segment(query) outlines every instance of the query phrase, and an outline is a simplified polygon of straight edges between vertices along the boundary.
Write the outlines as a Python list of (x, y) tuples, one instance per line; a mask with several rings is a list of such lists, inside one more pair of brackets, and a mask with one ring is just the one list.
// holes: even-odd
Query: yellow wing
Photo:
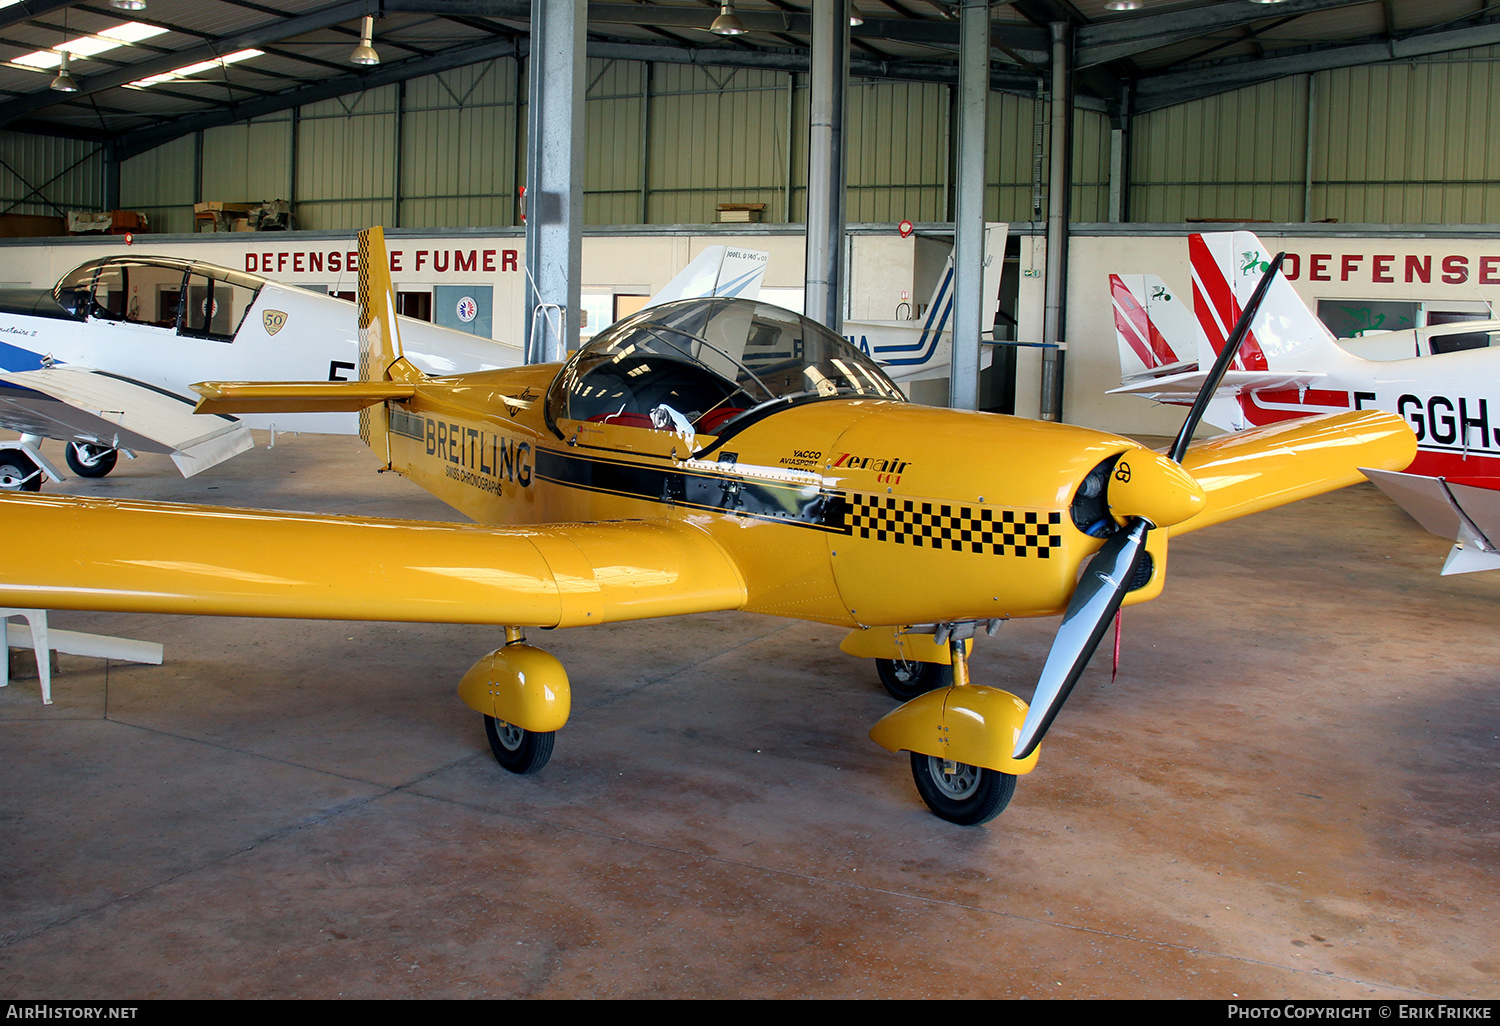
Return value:
[(733, 561), (705, 532), (677, 521), (628, 521), (517, 528), (225, 509), (209, 506), (12, 495), (0, 500), (0, 534), (15, 539), (67, 538), (66, 552), (46, 543), (12, 547), (0, 568), (0, 606), (305, 618), (490, 624), (512, 626), (571, 626), (738, 608), (746, 602), (745, 582)]
[(1401, 416), (1376, 409), (1295, 420), (1225, 435), (1192, 446), (1181, 463), (1204, 489), (1208, 500), (1204, 510), (1170, 531), (1175, 536), (1366, 480), (1357, 468), (1404, 469), (1416, 455), (1416, 438)]

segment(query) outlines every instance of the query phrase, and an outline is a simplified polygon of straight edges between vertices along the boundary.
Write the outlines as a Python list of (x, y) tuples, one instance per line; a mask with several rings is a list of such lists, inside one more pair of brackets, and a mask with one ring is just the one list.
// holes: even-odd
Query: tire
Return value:
[(935, 689), (951, 686), (953, 679), (953, 670), (951, 665), (902, 660), (875, 659), (876, 668), (881, 682), (887, 692), (898, 701), (906, 702)]
[(1016, 786), (1016, 776), (985, 768), (944, 760), (938, 757), (910, 753), (913, 777), (921, 797), (935, 815), (950, 822), (966, 826), (983, 824), (998, 816), (1009, 804)]
[(79, 476), (89, 478), (101, 478), (109, 474), (117, 464), (119, 450), (95, 444), (74, 442), (67, 445), (65, 451), (66, 462), (71, 470)]
[(0, 452), (0, 491), (16, 492), (21, 491), (35, 492), (40, 490), (42, 475), (38, 472), (39, 468), (24, 452), (16, 449), (8, 449)]
[(485, 715), (485, 728), (491, 749), (498, 763), (511, 772), (519, 774), (530, 774), (538, 771), (546, 765), (552, 755), (555, 739), (555, 732), (534, 732), (525, 730), (493, 717)]

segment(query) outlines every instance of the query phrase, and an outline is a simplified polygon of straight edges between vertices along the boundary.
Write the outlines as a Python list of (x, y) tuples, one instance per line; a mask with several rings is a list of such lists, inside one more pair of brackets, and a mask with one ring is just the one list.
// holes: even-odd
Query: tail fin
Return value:
[(1161, 373), (1165, 368), (1182, 367), (1196, 358), (1202, 332), (1187, 305), (1178, 300), (1162, 279), (1154, 275), (1124, 275), (1110, 274), (1110, 286), (1120, 360), (1122, 383), (1143, 375)]
[[(1195, 310), (1206, 340), (1206, 351), (1199, 355), (1205, 367), (1223, 346), (1241, 311), (1270, 261), (1270, 256), (1252, 232), (1234, 232), (1190, 236), (1189, 243), (1193, 277)], [(1331, 334), (1283, 276), (1276, 276), (1233, 367), (1255, 371), (1317, 371), (1338, 355), (1338, 348)]]
[[(382, 228), (377, 226), (360, 232), (358, 236), (359, 262), (358, 297), (359, 374), (362, 381), (416, 383), (426, 376), (404, 358), (395, 311), (395, 297)], [(359, 432), (361, 440), (374, 451), (388, 455), (388, 408), (383, 404), (361, 408), (359, 412)]]
[(719, 296), (756, 299), (767, 267), (768, 253), (715, 244), (707, 248), (650, 300), (645, 306), (652, 306), (680, 299)]

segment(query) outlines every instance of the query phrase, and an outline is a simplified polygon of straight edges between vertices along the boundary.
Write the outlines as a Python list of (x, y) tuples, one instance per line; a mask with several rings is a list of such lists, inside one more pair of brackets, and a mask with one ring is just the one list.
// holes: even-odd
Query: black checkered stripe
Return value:
[(851, 536), (959, 552), (1026, 557), (1049, 558), (1052, 550), (1064, 544), (1060, 529), (1062, 515), (1060, 511), (1040, 512), (951, 505), (885, 496), (850, 493), (846, 524)]

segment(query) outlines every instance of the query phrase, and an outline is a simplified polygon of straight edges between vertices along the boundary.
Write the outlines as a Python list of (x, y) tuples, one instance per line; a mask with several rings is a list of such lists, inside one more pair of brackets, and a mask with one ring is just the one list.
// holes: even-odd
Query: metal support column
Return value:
[(116, 145), (111, 141), (102, 146), (102, 180), (101, 187), (104, 210), (111, 211), (120, 208), (120, 162), (117, 155)]
[(1049, 209), (1046, 260), (1046, 277), (1043, 337), (1044, 342), (1040, 402), (1041, 420), (1060, 421), (1063, 415), (1065, 353), (1063, 349), (1066, 262), (1071, 184), (1071, 152), (1072, 102), (1070, 56), (1070, 28), (1067, 22), (1053, 22), (1050, 26), (1052, 35), (1050, 168), (1048, 193)]
[(848, 0), (830, 0), (812, 6), (808, 194), (807, 201), (805, 314), (838, 332), (842, 327), (842, 293), (845, 222), (845, 162), (842, 143), (849, 50)]
[(1132, 102), (1130, 82), (1121, 84), (1117, 108), (1113, 115), (1110, 138), (1109, 221), (1117, 223), (1129, 220), (1130, 157), (1132, 124), (1131, 106)]
[(954, 314), (951, 357), (949, 404), (951, 408), (972, 410), (978, 407), (981, 333), (986, 326), (981, 323), (984, 228), (985, 163), (989, 72), (989, 0), (963, 0), (960, 16), (960, 48), (956, 184)]
[(406, 81), (397, 82), (397, 90), (394, 115), (393, 167), (392, 190), (392, 215), (391, 226), (401, 227), (402, 177), (402, 153), (404, 142), (404, 113), (406, 93)]
[(580, 300), (584, 99), (585, 88), (587, 0), (550, 0), (532, 5), (531, 21), (527, 147), (526, 297), (526, 362), (557, 362), (578, 346)]

